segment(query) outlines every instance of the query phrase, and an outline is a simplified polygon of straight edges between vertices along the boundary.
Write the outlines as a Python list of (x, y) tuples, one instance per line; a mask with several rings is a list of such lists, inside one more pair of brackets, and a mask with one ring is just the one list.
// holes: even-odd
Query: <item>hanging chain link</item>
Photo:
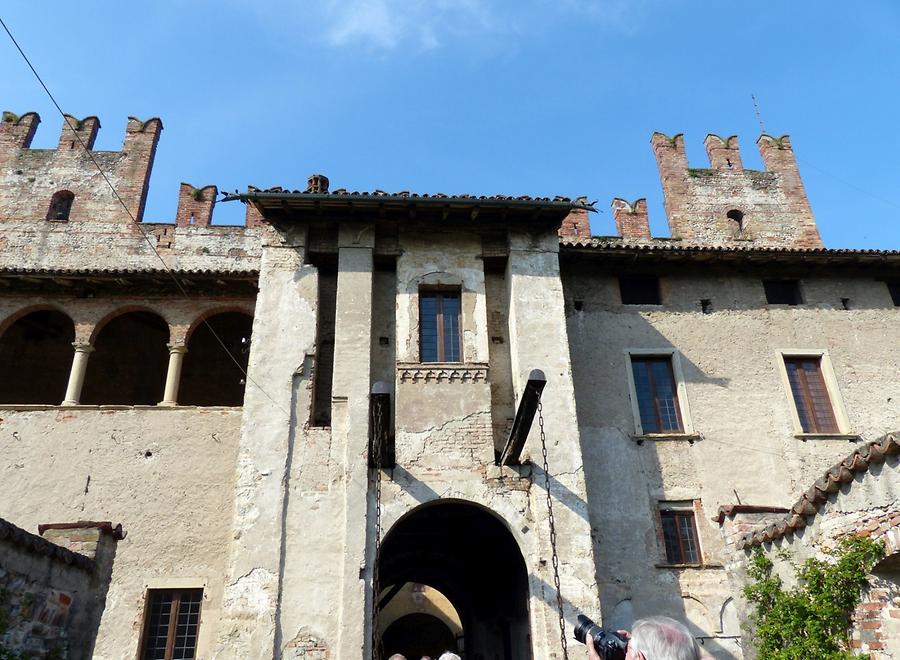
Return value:
[(551, 493), (546, 440), (541, 402), (539, 401), (537, 406), (541, 445), (546, 496), (548, 513), (554, 584), (556, 592), (556, 599), (559, 621), (561, 646), (564, 660), (568, 660), (568, 654), (565, 622), (559, 573), (559, 562), (557, 548), (557, 538)]
[(381, 547), (381, 493), (382, 455), (384, 440), (380, 435), (384, 429), (383, 418), (383, 407), (382, 402), (376, 399), (373, 403), (374, 415), (373, 441), (374, 445), (375, 479), (374, 485), (375, 501), (375, 553), (372, 577), (372, 656), (373, 660), (381, 660), (379, 622), (380, 578), (379, 574)]

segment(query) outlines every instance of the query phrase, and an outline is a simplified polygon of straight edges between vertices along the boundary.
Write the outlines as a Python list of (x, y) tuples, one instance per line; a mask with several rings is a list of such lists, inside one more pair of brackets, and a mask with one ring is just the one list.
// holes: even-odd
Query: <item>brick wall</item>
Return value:
[(694, 244), (810, 248), (823, 247), (799, 173), (789, 136), (774, 137), (762, 135), (757, 142), (766, 169), (762, 172), (744, 169), (736, 135), (724, 139), (714, 135), (707, 136), (705, 144), (710, 164), (710, 168), (690, 168), (687, 159), (683, 135), (670, 136), (654, 132), (651, 142), (661, 176), (666, 211), (672, 236)]

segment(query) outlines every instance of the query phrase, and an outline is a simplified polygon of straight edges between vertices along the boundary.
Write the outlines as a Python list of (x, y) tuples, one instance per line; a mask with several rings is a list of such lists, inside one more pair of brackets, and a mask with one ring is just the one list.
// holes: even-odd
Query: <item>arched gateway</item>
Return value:
[[(421, 505), (403, 517), (390, 530), (383, 541), (379, 566), (380, 612), (387, 613), (391, 608), (396, 614), (379, 624), (384, 644), (384, 658), (396, 652), (421, 654), (425, 650), (435, 658), (444, 650), (454, 650), (467, 660), (520, 660), (531, 658), (528, 605), (528, 576), (523, 558), (515, 539), (502, 521), (484, 507), (458, 500), (442, 500)], [(413, 615), (430, 618), (433, 625), (406, 626), (401, 623)], [(430, 589), (437, 592), (438, 598), (427, 601), (421, 594)], [(406, 598), (406, 603), (391, 603), (395, 598)], [(455, 641), (455, 648), (446, 648), (450, 640)]]

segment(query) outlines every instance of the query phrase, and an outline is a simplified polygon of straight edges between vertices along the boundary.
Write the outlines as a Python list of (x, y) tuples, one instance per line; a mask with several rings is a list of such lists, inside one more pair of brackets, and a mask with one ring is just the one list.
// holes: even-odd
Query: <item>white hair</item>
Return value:
[(461, 660), (460, 656), (454, 653), (448, 651), (442, 654), (437, 660)]
[(647, 658), (654, 660), (701, 660), (700, 651), (695, 639), (687, 628), (681, 623), (668, 617), (656, 616), (638, 620), (633, 626), (631, 632), (631, 647), (640, 652)]
[(398, 653), (390, 656), (391, 657), (387, 660), (407, 660), (405, 656), (402, 654)]

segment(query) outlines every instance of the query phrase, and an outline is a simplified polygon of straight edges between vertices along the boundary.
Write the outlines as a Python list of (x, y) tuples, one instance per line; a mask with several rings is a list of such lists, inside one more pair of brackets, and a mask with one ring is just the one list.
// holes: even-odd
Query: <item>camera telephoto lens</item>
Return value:
[(578, 615), (574, 635), (575, 639), (585, 645), (589, 637), (593, 642), (595, 648), (603, 660), (624, 660), (626, 654), (627, 640), (617, 633), (604, 631), (585, 615)]

